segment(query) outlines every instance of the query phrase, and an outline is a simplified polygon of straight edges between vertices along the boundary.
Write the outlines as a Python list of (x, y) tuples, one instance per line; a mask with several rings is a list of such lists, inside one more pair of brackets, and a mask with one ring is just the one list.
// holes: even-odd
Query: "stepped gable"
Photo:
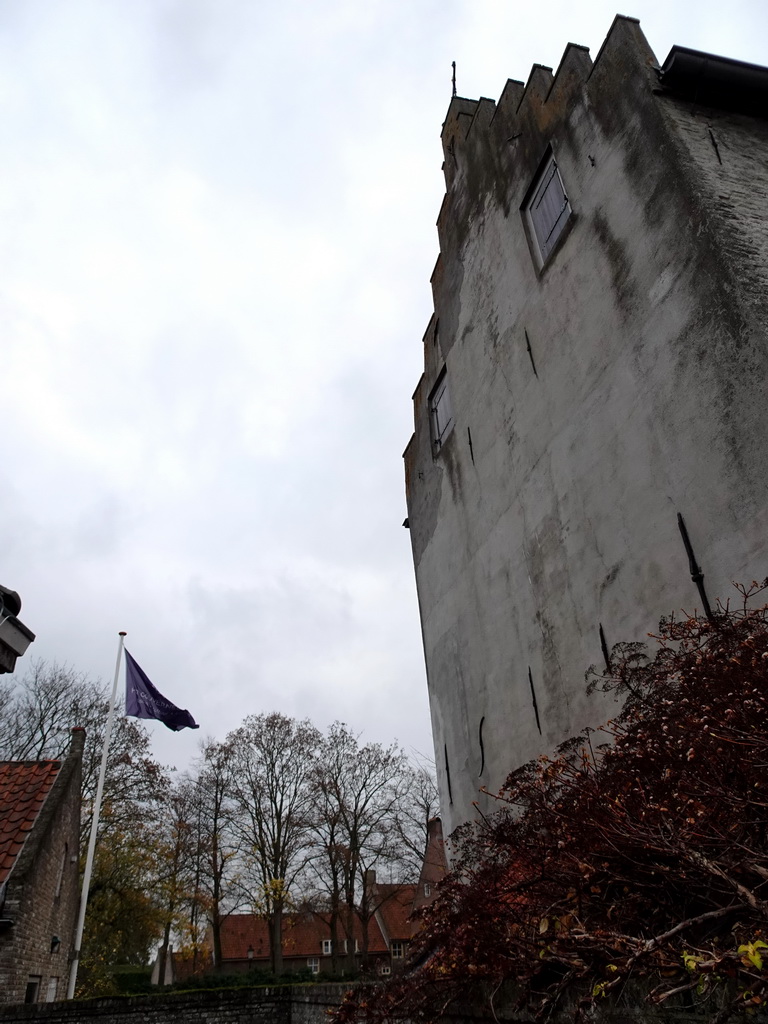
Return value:
[[(644, 65), (657, 87), (658, 63), (643, 34), (638, 19), (617, 14), (593, 64), (587, 47), (569, 42), (555, 71), (544, 65), (533, 64), (526, 83), (508, 79), (497, 103), (485, 98), (452, 97), (441, 132), (446, 190), (437, 220), (440, 251), (430, 279), (434, 305), (448, 321), (461, 270), (446, 266), (445, 254), (451, 254), (452, 264), (461, 252), (471, 218), (481, 215), (489, 195), (510, 215), (518, 210), (550, 140), (567, 149), (576, 110), (593, 106), (591, 100), (608, 89), (615, 95), (615, 118), (627, 117), (637, 85), (637, 67)], [(430, 354), (431, 331), (424, 334), (426, 387), (432, 387), (436, 360)], [(627, 83), (626, 93), (615, 85)]]
[(0, 885), (5, 883), (43, 806), (61, 767), (61, 761), (12, 762), (0, 762)]
[(572, 43), (568, 43), (553, 79), (546, 103), (555, 106), (564, 100), (566, 101), (578, 91), (582, 89), (591, 75), (593, 64), (587, 47)]
[(529, 109), (535, 117), (546, 103), (551, 90), (554, 79), (552, 68), (539, 64), (533, 64), (517, 112), (519, 116), (525, 116)]

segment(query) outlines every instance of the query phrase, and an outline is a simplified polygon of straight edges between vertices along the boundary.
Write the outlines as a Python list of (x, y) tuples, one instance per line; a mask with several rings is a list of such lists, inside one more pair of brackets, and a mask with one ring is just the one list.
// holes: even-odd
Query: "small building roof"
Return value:
[(61, 767), (61, 761), (0, 762), (0, 885), (5, 883), (43, 806)]
[(400, 884), (376, 883), (376, 899), (381, 901), (378, 911), (381, 916), (385, 933), (390, 941), (409, 941), (412, 933), (412, 926), (410, 920), (418, 887), (414, 884)]
[[(252, 914), (232, 914), (222, 922), (221, 939), (223, 960), (248, 960), (248, 948), (253, 948), (253, 960), (268, 959), (270, 954), (268, 925), (264, 919)], [(284, 957), (313, 957), (322, 955), (322, 942), (331, 938), (329, 924), (322, 916), (314, 912), (284, 914), (282, 948)], [(369, 921), (369, 937), (368, 948), (370, 953), (382, 953), (388, 950), (375, 919)], [(355, 937), (362, 950), (362, 927), (358, 918), (355, 923)], [(343, 941), (344, 933), (340, 923), (338, 938)]]

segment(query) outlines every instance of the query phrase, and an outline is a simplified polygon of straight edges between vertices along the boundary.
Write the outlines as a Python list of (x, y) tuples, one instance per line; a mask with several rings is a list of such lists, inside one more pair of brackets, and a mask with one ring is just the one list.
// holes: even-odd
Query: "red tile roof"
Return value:
[(414, 900), (418, 887), (413, 884), (398, 885), (392, 884), (376, 883), (375, 896), (375, 902), (380, 903), (379, 912), (383, 920), (384, 927), (391, 941), (396, 940), (410, 941), (412, 930), (411, 923), (409, 919), (413, 909)]
[(32, 762), (0, 762), (0, 884), (5, 882), (32, 828), (61, 767), (61, 761), (36, 761)]
[[(249, 946), (254, 950), (254, 960), (268, 959), (270, 954), (268, 929), (265, 920), (250, 914), (238, 914), (227, 917), (222, 923), (222, 960), (246, 960)], [(282, 944), (284, 957), (320, 957), (322, 953), (322, 941), (330, 939), (330, 926), (318, 913), (287, 913), (283, 919), (283, 939)], [(376, 921), (370, 919), (368, 932), (370, 953), (383, 953), (388, 950)], [(355, 936), (362, 949), (362, 927), (358, 919), (355, 925)], [(339, 923), (339, 939), (343, 941), (343, 928)]]

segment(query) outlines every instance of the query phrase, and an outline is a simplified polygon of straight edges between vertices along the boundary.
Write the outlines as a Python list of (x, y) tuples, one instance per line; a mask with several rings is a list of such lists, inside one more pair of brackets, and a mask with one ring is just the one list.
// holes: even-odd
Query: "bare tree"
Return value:
[(250, 870), (249, 893), (253, 904), (265, 917), (269, 926), (271, 960), (274, 974), (282, 974), (282, 921), (292, 887), (308, 856), (309, 831), (312, 813), (312, 798), (308, 783), (321, 735), (309, 721), (298, 722), (276, 712), (266, 715), (250, 716), (226, 739), (232, 748), (232, 789), (237, 807), (236, 825), (244, 863)]
[[(232, 796), (232, 772), (233, 750), (230, 743), (219, 743), (209, 739), (203, 747), (196, 775), (192, 777), (195, 784), (195, 828), (197, 837), (195, 899), (191, 912), (193, 920), (202, 907), (211, 928), (213, 961), (216, 968), (220, 968), (222, 961), (221, 936), (222, 923), (240, 904), (241, 898), (239, 866), (235, 833), (235, 802)], [(196, 934), (195, 923), (191, 920), (191, 934)]]
[(100, 682), (95, 682), (70, 667), (33, 658), (22, 678), (4, 682), (0, 696), (0, 752), (6, 760), (37, 760), (45, 758), (57, 759), (63, 755), (69, 743), (71, 727), (81, 726), (92, 732), (94, 723), (100, 718), (106, 699), (106, 690)]
[(184, 911), (193, 902), (196, 877), (195, 793), (194, 786), (186, 780), (182, 780), (169, 792), (166, 802), (166, 831), (159, 848), (161, 866), (159, 888), (163, 912), (163, 937), (158, 952), (159, 979), (164, 979), (167, 957), (172, 933), (184, 930)]
[(418, 877), (422, 865), (428, 838), (428, 822), (440, 814), (439, 793), (435, 775), (434, 762), (420, 756), (411, 760), (406, 774), (405, 789), (396, 814), (395, 827), (400, 844), (403, 857), (408, 860), (413, 876)]
[(331, 726), (324, 740), (313, 778), (318, 810), (314, 831), (321, 854), (319, 877), (323, 879), (327, 896), (332, 934), (339, 919), (345, 933), (349, 968), (354, 968), (355, 919), (359, 918), (362, 929), (362, 963), (367, 959), (370, 920), (378, 908), (377, 897), (367, 880), (371, 871), (384, 870), (402, 882), (405, 864), (396, 826), (409, 775), (407, 759), (395, 743), (386, 748), (376, 742), (360, 746), (358, 737), (342, 722)]

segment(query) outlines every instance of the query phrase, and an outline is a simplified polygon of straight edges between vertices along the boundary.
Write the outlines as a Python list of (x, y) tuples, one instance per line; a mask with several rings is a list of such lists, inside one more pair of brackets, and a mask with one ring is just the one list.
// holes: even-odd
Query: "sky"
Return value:
[[(0, 0), (0, 403), (3, 443), (0, 464), (0, 583), (21, 593), (23, 621), (38, 636), (17, 672), (33, 657), (63, 663), (111, 683), (120, 629), (133, 656), (165, 696), (191, 711), (202, 728), (177, 734), (149, 722), (155, 757), (184, 769), (207, 736), (221, 739), (247, 715), (275, 711), (325, 727), (344, 720), (366, 741), (399, 742), (408, 753), (432, 754), (425, 675), (400, 459), (414, 426), (411, 396), (423, 369), (421, 337), (432, 312), (429, 278), (439, 251), (435, 223), (444, 191), (440, 129), (451, 96), (451, 62), (456, 60), (459, 95), (497, 99), (507, 78), (526, 80), (533, 62), (556, 67), (568, 42), (585, 44), (595, 57), (616, 13), (615, 2), (524, 4), (510, 0), (283, 0)], [(768, 64), (768, 5), (762, 0), (637, 0), (620, 13), (636, 16), (660, 62), (674, 44)]]

